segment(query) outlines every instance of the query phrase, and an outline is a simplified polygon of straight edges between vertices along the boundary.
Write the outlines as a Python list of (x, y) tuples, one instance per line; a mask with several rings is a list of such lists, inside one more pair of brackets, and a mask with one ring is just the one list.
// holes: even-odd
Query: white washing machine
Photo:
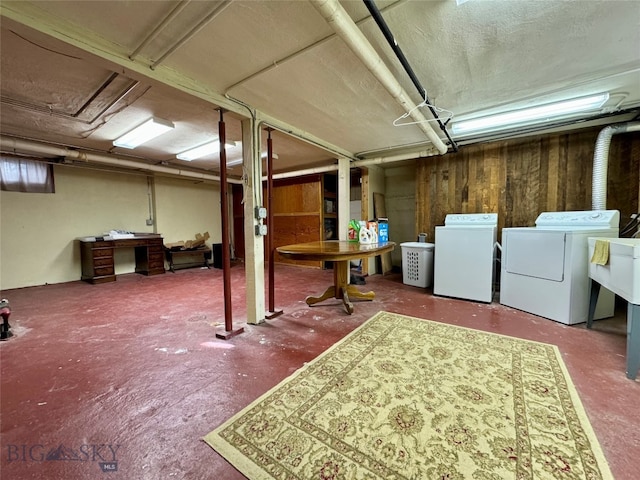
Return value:
[(446, 216), (444, 226), (435, 227), (434, 285), (433, 294), (438, 295), (491, 303), (493, 295), (495, 248), (497, 237), (497, 223), (498, 217), (496, 213), (487, 213), (483, 214), (450, 214)]
[[(502, 233), (500, 303), (524, 311), (569, 325), (587, 321), (589, 301), (588, 252), (588, 236), (618, 237), (620, 213), (616, 210), (603, 210), (599, 211), (545, 212), (538, 216), (535, 227), (503, 228)], [(599, 297), (595, 318), (603, 318), (614, 316), (615, 296), (603, 288)]]

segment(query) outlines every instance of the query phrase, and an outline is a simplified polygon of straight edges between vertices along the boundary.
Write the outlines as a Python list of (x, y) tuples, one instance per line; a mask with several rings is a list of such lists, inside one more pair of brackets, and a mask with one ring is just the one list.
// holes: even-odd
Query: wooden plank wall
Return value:
[[(499, 233), (503, 227), (520, 226), (534, 226), (537, 216), (544, 211), (591, 210), (592, 166), (596, 140), (601, 127), (570, 134), (538, 136), (522, 139), (489, 143), (461, 148), (458, 152), (439, 157), (418, 159), (416, 170), (416, 233), (428, 232), (428, 241), (433, 242), (436, 226), (443, 225), (447, 213), (475, 213), (498, 212)], [(640, 132), (613, 135), (609, 151), (608, 188), (607, 208), (621, 210), (621, 227), (627, 223), (631, 214), (639, 212), (640, 168)]]

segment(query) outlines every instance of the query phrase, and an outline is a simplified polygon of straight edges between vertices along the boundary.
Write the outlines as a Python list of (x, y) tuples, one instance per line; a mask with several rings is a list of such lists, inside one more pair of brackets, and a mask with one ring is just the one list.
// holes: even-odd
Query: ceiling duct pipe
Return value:
[(608, 158), (612, 135), (640, 131), (640, 122), (630, 122), (621, 124), (607, 126), (599, 133), (596, 141), (593, 164), (592, 189), (592, 210), (606, 210), (607, 190)]
[(433, 150), (422, 150), (420, 151), (415, 151), (382, 157), (375, 157), (355, 161), (351, 163), (351, 167), (364, 167), (372, 165), (376, 165), (392, 163), (409, 160), (418, 160), (421, 158), (426, 158), (434, 155)]
[[(328, 166), (318, 167), (314, 167), (306, 169), (285, 172), (273, 174), (273, 179), (283, 179), (297, 177), (314, 174), (330, 172), (338, 170), (338, 165), (330, 165)], [(267, 180), (267, 176), (263, 176), (262, 179), (263, 181)]]
[[(66, 147), (51, 145), (2, 135), (0, 138), (0, 151), (15, 154), (49, 156), (90, 163), (95, 163), (151, 172), (174, 176), (191, 178), (206, 181), (220, 182), (220, 177), (214, 175), (179, 169), (158, 165), (148, 164), (133, 160), (126, 159), (98, 153), (73, 149)], [(228, 179), (228, 183), (243, 183), (239, 180), (234, 180)]]
[(337, 0), (310, 0), (319, 13), (324, 17), (327, 22), (378, 80), (411, 117), (441, 154), (447, 153), (448, 148), (430, 125), (428, 120), (416, 106), (403, 88), (360, 30)]
[(425, 102), (434, 118), (437, 122), (440, 128), (446, 136), (454, 152), (458, 152), (458, 147), (447, 131), (446, 124), (441, 121), (427, 94), (426, 89), (423, 87), (394, 37), (382, 15), (373, 0), (363, 0), (367, 8), (386, 39), (389, 45), (396, 55), (410, 79)]

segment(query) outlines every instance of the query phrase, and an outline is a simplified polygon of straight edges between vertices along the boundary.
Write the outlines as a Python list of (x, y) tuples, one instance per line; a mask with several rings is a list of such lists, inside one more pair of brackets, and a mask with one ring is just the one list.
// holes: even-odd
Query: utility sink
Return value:
[[(595, 306), (601, 285), (617, 294), (628, 302), (627, 319), (627, 357), (626, 374), (629, 379), (635, 380), (640, 370), (640, 239), (589, 237), (589, 277), (593, 280), (590, 298), (589, 317), (586, 327), (591, 328)], [(608, 260), (604, 265), (590, 262), (598, 241), (608, 242), (609, 251)], [(603, 255), (601, 260), (605, 260), (607, 256)], [(600, 253), (603, 249), (598, 249)]]
[(640, 239), (619, 238), (589, 237), (589, 261), (592, 257), (597, 239), (609, 242), (609, 261), (605, 266), (589, 262), (589, 277), (604, 287), (612, 291), (632, 304), (640, 305)]

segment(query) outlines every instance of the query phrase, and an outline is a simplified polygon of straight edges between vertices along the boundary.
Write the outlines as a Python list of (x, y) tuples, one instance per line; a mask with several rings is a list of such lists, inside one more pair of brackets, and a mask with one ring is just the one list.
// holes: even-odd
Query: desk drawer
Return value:
[(104, 267), (106, 266), (113, 267), (114, 263), (112, 255), (107, 257), (98, 257), (93, 259), (93, 263), (94, 267)]
[(132, 247), (145, 246), (149, 245), (149, 240), (145, 239), (141, 239), (129, 238), (130, 239), (113, 240), (113, 246), (117, 248), (120, 247)]
[(149, 255), (148, 261), (148, 265), (149, 269), (160, 268), (164, 268), (164, 259), (162, 255)]
[(93, 248), (91, 253), (94, 259), (94, 260), (103, 257), (113, 258), (113, 248)]
[(113, 275), (114, 273), (114, 267), (112, 266), (105, 266), (103, 267), (98, 267), (94, 268), (94, 275), (96, 276)]

